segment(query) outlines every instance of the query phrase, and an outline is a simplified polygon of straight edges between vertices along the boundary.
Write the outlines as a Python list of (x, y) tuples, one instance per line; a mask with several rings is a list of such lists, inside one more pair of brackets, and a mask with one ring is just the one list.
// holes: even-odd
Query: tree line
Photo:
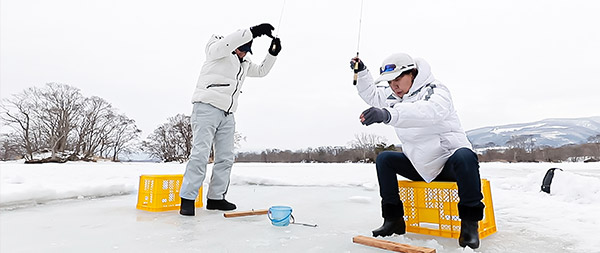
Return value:
[[(371, 134), (362, 133), (355, 135), (355, 140), (351, 141), (349, 147), (335, 147), (327, 146), (294, 151), (288, 150), (268, 149), (260, 153), (252, 152), (241, 152), (236, 155), (236, 161), (241, 162), (360, 162), (373, 162), (378, 153), (385, 150), (396, 150), (395, 145), (387, 145), (383, 137)], [(178, 162), (184, 162), (188, 160), (191, 152), (193, 138), (190, 117), (179, 113), (178, 115), (168, 118), (167, 122), (162, 124), (149, 135), (146, 141), (142, 142), (142, 150), (153, 157), (165, 162), (177, 161)], [(235, 132), (234, 139), (235, 147), (239, 148), (245, 139), (239, 132)], [(213, 159), (212, 151), (208, 159)]]
[[(366, 156), (362, 156), (365, 150), (357, 149), (350, 147), (333, 147), (329, 146), (305, 149), (293, 151), (289, 150), (269, 149), (259, 152), (247, 152), (237, 153), (236, 162), (265, 162), (269, 163), (286, 162), (316, 162), (329, 163), (352, 162), (374, 162), (377, 155), (384, 150), (401, 151), (401, 147), (397, 147), (393, 145), (385, 146), (387, 144), (378, 144), (374, 150), (366, 150)], [(487, 150), (478, 155), (480, 162), (561, 162), (567, 161), (572, 162), (578, 162), (583, 161), (587, 162), (600, 161), (600, 143), (586, 143), (584, 144), (571, 144), (560, 147), (552, 147), (536, 148), (529, 151), (522, 148), (512, 148), (501, 150)]]
[[(0, 160), (10, 160), (24, 158), (26, 163), (50, 162), (62, 162), (78, 160), (88, 161), (103, 158), (119, 161), (119, 155), (137, 152), (144, 152), (163, 162), (184, 162), (189, 159), (192, 149), (193, 134), (189, 115), (179, 114), (169, 118), (152, 132), (144, 141), (140, 141), (141, 130), (137, 128), (135, 121), (120, 113), (107, 101), (99, 97), (84, 97), (79, 89), (65, 84), (49, 83), (42, 87), (31, 87), (0, 101), (0, 120), (13, 131), (0, 134)], [(384, 137), (362, 133), (356, 135), (347, 147), (320, 147), (297, 151), (269, 149), (259, 154), (251, 153), (239, 153), (236, 161), (255, 162), (373, 162), (378, 153), (384, 150), (396, 150), (395, 145), (387, 145)], [(235, 147), (239, 148), (245, 137), (235, 131)]]
[[(387, 141), (382, 137), (375, 135), (363, 133), (355, 136), (355, 140), (351, 141), (349, 147), (331, 147), (329, 146), (292, 151), (290, 150), (268, 149), (261, 152), (246, 152), (238, 153), (235, 161), (242, 162), (323, 162), (327, 163), (346, 162), (374, 162), (377, 155), (383, 151), (389, 150), (396, 151), (402, 151), (401, 147), (386, 144)], [(479, 161), (484, 162), (492, 162), (496, 161), (509, 162), (559, 162), (568, 161), (572, 162), (583, 161), (600, 161), (600, 134), (588, 138), (587, 143), (579, 144), (570, 144), (559, 147), (537, 146), (533, 135), (513, 136), (507, 141), (502, 149), (492, 149), (496, 146), (490, 143), (487, 146), (475, 148), (488, 148), (478, 154)]]
[[(132, 152), (136, 149), (136, 141), (139, 137), (141, 132), (137, 127), (134, 120), (120, 113), (105, 100), (96, 96), (84, 97), (78, 88), (58, 83), (49, 83), (42, 87), (32, 87), (3, 100), (0, 106), (0, 118), (4, 125), (8, 126), (13, 131), (1, 134), (0, 159), (5, 160), (24, 158), (27, 163), (46, 162), (64, 162), (68, 160), (90, 160), (96, 157), (108, 158), (114, 161), (118, 161), (121, 154)], [(49, 157), (36, 157), (35, 154), (50, 153)]]
[(311, 148), (296, 150), (267, 149), (260, 152), (242, 152), (237, 154), (236, 159), (237, 162), (268, 162), (266, 163), (290, 162), (294, 163), (301, 162), (318, 163), (369, 162), (374, 162), (378, 154), (384, 151), (400, 151), (394, 144), (390, 145), (386, 144), (387, 140), (384, 137), (372, 134), (361, 133), (354, 135), (355, 139), (351, 140), (348, 146), (323, 146), (315, 148)]
[(499, 161), (514, 162), (559, 162), (568, 161), (572, 162), (583, 161), (600, 161), (600, 134), (587, 138), (587, 143), (579, 144), (570, 144), (559, 147), (535, 147), (532, 136), (520, 137), (516, 136), (507, 142), (508, 149), (498, 150), (490, 149), (479, 155), (480, 161), (485, 162)]
[[(120, 155), (135, 152), (144, 152), (164, 162), (184, 162), (188, 160), (192, 150), (193, 134), (189, 115), (177, 114), (158, 127), (143, 141), (139, 140), (141, 133), (134, 120), (120, 113), (105, 100), (96, 96), (84, 97), (78, 89), (68, 85), (56, 83), (49, 83), (40, 88), (36, 87), (30, 88), (3, 100), (0, 104), (0, 120), (13, 131), (0, 134), (0, 160), (25, 159), (27, 163), (44, 162), (64, 162), (68, 160), (92, 160), (103, 157), (117, 162)], [(326, 146), (296, 150), (267, 149), (260, 152), (241, 152), (236, 155), (237, 162), (321, 162), (328, 163), (351, 162), (374, 162), (379, 153), (388, 150), (401, 151), (401, 147), (388, 144), (384, 137), (372, 134), (360, 133), (346, 146)], [(512, 136), (505, 144), (505, 148), (495, 149), (493, 143), (478, 148), (486, 148), (479, 156), (480, 161), (537, 162), (558, 162), (576, 159), (591, 160), (600, 160), (600, 134), (588, 138), (588, 143), (576, 145), (566, 145), (558, 148), (548, 147), (537, 147), (534, 135)], [(235, 147), (239, 148), (246, 137), (235, 131)], [(50, 153), (49, 157), (35, 157), (41, 153)]]

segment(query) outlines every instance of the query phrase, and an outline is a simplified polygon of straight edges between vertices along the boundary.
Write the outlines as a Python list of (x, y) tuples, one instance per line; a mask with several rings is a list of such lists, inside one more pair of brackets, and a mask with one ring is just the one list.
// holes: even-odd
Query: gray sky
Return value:
[[(236, 30), (265, 22), (273, 24), (282, 41), (282, 51), (275, 66), (266, 78), (246, 78), (236, 115), (238, 132), (247, 137), (241, 150), (252, 150), (268, 148), (294, 149), (331, 145), (345, 145), (361, 132), (384, 135), (391, 144), (398, 142), (391, 127), (381, 125), (366, 127), (359, 123), (358, 116), (367, 106), (357, 95), (348, 61), (356, 54), (361, 0), (340, 1), (286, 0), (280, 26), (280, 15), (284, 1), (190, 1), (114, 0), (91, 1), (73, 0), (1, 0), (0, 5), (0, 67), (1, 97), (6, 98), (27, 88), (51, 82), (63, 83), (80, 88), (84, 96), (100, 96), (137, 122), (145, 136), (172, 116), (181, 113), (190, 115), (192, 106), (190, 100), (204, 58), (204, 46), (211, 34), (226, 35)], [(398, 52), (424, 58), (431, 64), (434, 76), (449, 87), (465, 130), (494, 125), (535, 121), (548, 118), (600, 116), (600, 70), (600, 3), (593, 1), (381, 1), (366, 0), (364, 4), (360, 45), (360, 56), (373, 73), (387, 55)], [(253, 46), (253, 61), (260, 62), (267, 52), (268, 38), (257, 38)]]

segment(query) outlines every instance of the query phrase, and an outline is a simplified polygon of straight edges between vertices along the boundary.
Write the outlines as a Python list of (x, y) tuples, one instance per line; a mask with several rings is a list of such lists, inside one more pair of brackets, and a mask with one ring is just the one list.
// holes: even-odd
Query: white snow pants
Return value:
[(180, 197), (191, 200), (195, 200), (198, 195), (198, 191), (205, 178), (207, 166), (211, 149), (214, 143), (215, 158), (207, 195), (207, 199), (218, 200), (224, 199), (227, 192), (230, 181), (231, 170), (234, 160), (234, 143), (235, 119), (233, 114), (226, 115), (224, 111), (206, 103), (194, 103), (191, 118), (191, 125), (193, 133), (192, 149), (189, 161), (187, 164), (180, 192)]

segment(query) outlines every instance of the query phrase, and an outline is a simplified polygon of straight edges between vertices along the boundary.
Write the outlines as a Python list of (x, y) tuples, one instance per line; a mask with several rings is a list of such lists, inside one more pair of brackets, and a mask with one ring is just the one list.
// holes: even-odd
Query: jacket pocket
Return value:
[(444, 151), (448, 151), (451, 150), (452, 146), (451, 140), (449, 140), (446, 136), (440, 135), (440, 146)]
[(209, 85), (205, 88), (218, 87), (227, 87), (231, 85), (229, 84), (211, 84)]

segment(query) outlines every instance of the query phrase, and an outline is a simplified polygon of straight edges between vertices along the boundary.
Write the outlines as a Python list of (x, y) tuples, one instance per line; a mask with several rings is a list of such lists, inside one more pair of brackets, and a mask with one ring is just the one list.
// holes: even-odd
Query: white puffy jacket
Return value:
[(228, 113), (236, 111), (238, 98), (244, 81), (246, 76), (255, 77), (262, 77), (268, 74), (270, 70), (276, 61), (276, 57), (268, 54), (260, 65), (252, 63), (247, 55), (241, 63), (236, 54), (232, 53), (237, 48), (253, 39), (250, 29), (241, 29), (225, 37), (217, 35), (213, 35), (207, 44), (205, 50), (206, 56), (206, 60), (203, 65), (201, 71), (192, 99), (192, 103), (199, 102), (210, 104)]
[(395, 127), (396, 134), (402, 143), (402, 150), (426, 182), (431, 182), (441, 171), (448, 158), (458, 149), (464, 147), (472, 149), (471, 144), (468, 140), (453, 105), (451, 95), (447, 87), (442, 84), (433, 77), (428, 63), (424, 59), (416, 58), (415, 62), (417, 66), (418, 73), (409, 92), (399, 99), (389, 86), (375, 86), (372, 76), (368, 70), (359, 72), (358, 80), (356, 86), (361, 97), (367, 104), (375, 107), (387, 109), (391, 115), (391, 120), (387, 124)]

